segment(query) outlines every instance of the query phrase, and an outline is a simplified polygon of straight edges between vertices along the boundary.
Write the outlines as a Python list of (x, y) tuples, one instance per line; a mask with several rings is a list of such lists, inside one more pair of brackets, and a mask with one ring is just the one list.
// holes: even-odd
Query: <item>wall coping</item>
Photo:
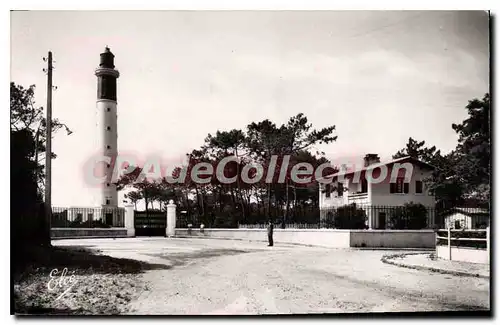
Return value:
[(432, 229), (421, 229), (417, 230), (401, 229), (402, 230), (396, 229), (372, 229), (362, 230), (354, 229), (349, 231), (356, 233), (365, 233), (369, 232), (376, 233), (434, 233), (436, 232)]
[[(296, 228), (292, 229), (285, 229), (275, 228), (272, 232), (326, 232), (349, 233), (432, 233), (436, 232), (432, 229), (414, 230), (383, 230), (369, 229), (365, 230), (349, 229), (300, 229)], [(231, 231), (242, 232), (246, 231), (265, 232), (268, 230), (264, 228), (204, 228), (204, 231), (210, 231), (214, 232), (221, 231)], [(191, 231), (200, 231), (200, 228), (176, 228), (176, 230), (181, 230), (186, 231), (191, 229)]]
[(51, 230), (127, 230), (127, 228), (123, 227), (119, 227), (101, 228), (77, 228), (63, 227), (60, 227), (56, 228), (51, 228)]
[[(218, 232), (219, 231), (225, 231), (246, 232), (267, 232), (267, 228), (202, 228), (206, 231)], [(275, 228), (272, 232), (307, 232), (305, 231), (312, 232), (338, 232), (340, 233), (345, 232), (349, 232), (349, 230), (335, 229), (280, 229), (282, 228), (277, 229)], [(191, 229), (193, 231), (200, 231), (200, 228), (174, 228), (177, 230), (187, 230)]]

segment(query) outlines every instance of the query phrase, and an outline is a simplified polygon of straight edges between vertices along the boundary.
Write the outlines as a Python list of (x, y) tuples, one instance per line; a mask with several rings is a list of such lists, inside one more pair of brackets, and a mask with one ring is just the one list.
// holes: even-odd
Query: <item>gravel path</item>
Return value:
[[(143, 274), (143, 279), (151, 289), (143, 292), (129, 304), (129, 314), (181, 314), (185, 315), (200, 314), (257, 314), (383, 312), (467, 310), (489, 310), (489, 279), (459, 277), (403, 268), (382, 263), (379, 259), (388, 252), (380, 251), (318, 248), (279, 244), (271, 248), (262, 243), (204, 239), (143, 239), (138, 238), (112, 241), (92, 241), (104, 254), (166, 264), (173, 267), (167, 270), (151, 270)], [(81, 241), (80, 245), (89, 245), (89, 241)], [(391, 254), (399, 253), (391, 250)]]

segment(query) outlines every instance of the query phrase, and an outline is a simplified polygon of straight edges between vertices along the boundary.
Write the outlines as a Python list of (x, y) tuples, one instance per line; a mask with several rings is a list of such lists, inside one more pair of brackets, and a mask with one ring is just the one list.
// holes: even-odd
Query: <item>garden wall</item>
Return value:
[[(362, 247), (375, 248), (435, 248), (435, 235), (433, 230), (349, 230), (327, 229), (275, 229), (273, 236), (274, 242), (279, 245), (279, 243), (296, 244), (336, 248)], [(193, 229), (189, 230), (185, 228), (178, 228), (175, 231), (175, 236), (182, 237), (220, 238), (227, 239), (259, 241), (267, 242), (267, 229), (206, 229), (202, 232), (198, 229)]]
[(366, 247), (389, 248), (435, 248), (435, 232), (431, 229), (424, 230), (350, 230), (350, 247)]
[(483, 249), (467, 247), (452, 247), (450, 248), (446, 245), (437, 245), (436, 248), (436, 256), (439, 258), (456, 261), (468, 262), (473, 263), (478, 263), (489, 264), (489, 254), (487, 250)]

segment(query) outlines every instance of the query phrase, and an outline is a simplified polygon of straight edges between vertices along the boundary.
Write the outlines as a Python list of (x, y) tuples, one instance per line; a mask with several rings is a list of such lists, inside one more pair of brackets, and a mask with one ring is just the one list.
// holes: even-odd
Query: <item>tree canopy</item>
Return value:
[[(300, 162), (310, 162), (315, 168), (328, 160), (315, 148), (316, 144), (333, 142), (337, 138), (334, 134), (335, 126), (326, 127), (318, 130), (313, 128), (304, 114), (297, 114), (280, 126), (268, 119), (248, 124), (245, 130), (235, 129), (226, 131), (218, 130), (207, 135), (199, 149), (194, 149), (188, 155), (190, 163), (186, 167), (187, 175), (185, 183), (154, 182), (146, 181), (147, 185), (143, 184), (133, 184), (129, 178), (133, 178), (141, 171), (139, 166), (135, 175), (124, 176), (119, 182), (121, 189), (126, 187), (133, 191), (126, 196), (135, 201), (143, 199), (148, 210), (156, 201), (163, 210), (169, 199), (174, 198), (186, 214), (197, 216), (208, 225), (218, 223), (230, 226), (239, 223), (266, 221), (268, 216), (278, 218), (288, 213), (289, 208), (295, 211), (303, 207), (318, 207), (318, 188), (316, 183), (301, 185), (294, 185), (289, 182), (291, 165)], [(197, 162), (206, 162), (215, 167), (220, 160), (228, 155), (238, 158), (226, 164), (223, 175), (229, 178), (236, 177), (236, 182), (225, 184), (220, 183), (214, 172), (207, 184), (198, 184), (190, 179), (191, 168)], [(242, 181), (240, 174), (244, 167), (255, 162), (261, 163), (266, 171), (272, 155), (278, 156), (274, 175), (264, 174), (260, 182), (249, 184)], [(287, 182), (283, 184), (265, 183), (266, 176), (278, 179), (284, 155), (290, 155), (290, 163), (286, 174)], [(145, 188), (153, 187), (156, 195), (148, 194)], [(181, 168), (177, 167), (172, 174), (174, 178), (178, 176)], [(253, 177), (255, 170), (251, 170), (249, 177)]]
[(491, 156), (490, 150), (491, 146), (490, 111), (490, 95), (486, 93), (482, 99), (472, 99), (465, 107), (469, 117), (459, 124), (451, 124), (452, 129), (459, 135), (456, 147), (448, 153), (443, 155), (435, 146), (429, 147), (425, 146), (425, 141), (418, 141), (410, 137), (405, 147), (396, 153), (392, 158), (399, 158), (405, 156), (410, 156), (431, 164), (436, 168), (431, 179), (427, 180), (431, 190), (435, 193), (438, 204), (453, 205), (460, 204), (467, 200), (486, 204), (490, 198)]
[[(15, 235), (16, 245), (44, 244), (48, 245), (50, 241), (50, 234), (43, 214), (44, 210), (42, 205), (44, 190), (44, 167), (43, 163), (46, 150), (45, 146), (47, 121), (43, 115), (43, 107), (36, 107), (34, 99), (35, 86), (24, 87), (10, 82), (10, 113), (11, 163), (11, 219)], [(65, 129), (68, 135), (72, 133), (67, 126), (54, 118), (51, 122), (54, 134), (61, 129)], [(52, 151), (51, 158), (57, 158)]]

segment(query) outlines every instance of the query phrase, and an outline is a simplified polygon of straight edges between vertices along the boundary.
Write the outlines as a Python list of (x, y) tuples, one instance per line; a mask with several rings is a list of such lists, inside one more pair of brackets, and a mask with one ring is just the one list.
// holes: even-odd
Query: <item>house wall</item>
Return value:
[(400, 206), (410, 202), (420, 203), (428, 207), (434, 207), (435, 201), (435, 197), (429, 194), (424, 183), (422, 194), (417, 194), (415, 182), (419, 180), (423, 182), (426, 177), (431, 176), (431, 171), (423, 170), (418, 166), (414, 166), (409, 187), (409, 193), (406, 194), (402, 193), (390, 193), (390, 170), (388, 177), (378, 184), (371, 184), (371, 205), (396, 206)]
[[(409, 193), (390, 193), (390, 174), (393, 171), (389, 170), (388, 175), (382, 182), (376, 184), (374, 183), (368, 185), (371, 186), (371, 205), (376, 206), (401, 206), (409, 202), (419, 203), (432, 209), (428, 211), (428, 224), (430, 228), (435, 223), (435, 217), (433, 208), (435, 207), (435, 197), (429, 193), (424, 183), (423, 186), (423, 193), (416, 193), (416, 181), (423, 181), (431, 175), (431, 171), (423, 170), (418, 166), (414, 166), (409, 184)], [(372, 227), (377, 229), (380, 225), (379, 224), (378, 210), (373, 217), (373, 222)]]
[[(344, 191), (344, 195), (340, 196), (337, 195), (337, 193), (336, 188), (332, 193), (331, 191), (330, 196), (328, 199), (326, 192), (324, 194), (323, 191), (325, 190), (326, 184), (320, 184), (319, 197), (319, 204), (320, 208), (323, 208), (336, 207), (344, 205), (344, 196), (346, 196), (346, 191)], [(331, 188), (336, 187), (336, 183), (332, 181), (331, 185), (333, 187)]]
[[(344, 187), (349, 190), (343, 192), (343, 196), (338, 197), (336, 191), (332, 192), (330, 198), (326, 198), (326, 194), (320, 188), (320, 208), (337, 207), (346, 204), (354, 203), (358, 204), (388, 206), (400, 206), (410, 202), (420, 203), (428, 207), (434, 207), (435, 197), (429, 194), (424, 183), (423, 194), (415, 194), (415, 183), (418, 179), (422, 181), (427, 177), (431, 175), (431, 171), (423, 170), (418, 166), (415, 165), (412, 172), (408, 194), (390, 193), (390, 176), (392, 171), (388, 169), (388, 176), (382, 182), (375, 184), (368, 184), (368, 191), (367, 195), (351, 196), (362, 189), (360, 182), (356, 183), (348, 180), (344, 180)], [(324, 188), (324, 183), (320, 186)], [(332, 186), (336, 185), (333, 181)]]

